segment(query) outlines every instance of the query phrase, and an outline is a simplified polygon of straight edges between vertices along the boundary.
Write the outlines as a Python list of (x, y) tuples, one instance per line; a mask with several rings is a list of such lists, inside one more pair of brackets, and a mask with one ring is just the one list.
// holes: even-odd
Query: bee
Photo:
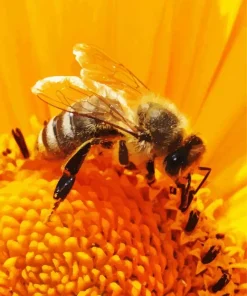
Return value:
[[(81, 68), (80, 77), (74, 76), (58, 76), (46, 78), (37, 82), (32, 90), (41, 100), (61, 110), (60, 114), (51, 119), (39, 134), (37, 146), (39, 151), (47, 157), (58, 158), (68, 158), (61, 177), (58, 182), (54, 192), (55, 208), (65, 199), (72, 188), (77, 174), (92, 146), (97, 145), (112, 147), (117, 151), (118, 162), (126, 168), (144, 167), (146, 171), (146, 179), (149, 184), (155, 181), (155, 163), (157, 159), (161, 159), (165, 173), (174, 180), (177, 187), (181, 189), (181, 201), (180, 210), (185, 211), (191, 202), (194, 195), (204, 183), (210, 172), (211, 168), (199, 167), (199, 163), (205, 151), (205, 145), (202, 139), (194, 134), (186, 135), (186, 118), (171, 102), (153, 93), (129, 70), (123, 65), (113, 60), (96, 47), (85, 44), (76, 44), (72, 51)], [(194, 168), (205, 170), (206, 174), (196, 190), (190, 188), (191, 176)], [(194, 214), (192, 215), (192, 225), (196, 219)], [(180, 181), (186, 178), (186, 184)], [(187, 227), (191, 229), (191, 224)]]

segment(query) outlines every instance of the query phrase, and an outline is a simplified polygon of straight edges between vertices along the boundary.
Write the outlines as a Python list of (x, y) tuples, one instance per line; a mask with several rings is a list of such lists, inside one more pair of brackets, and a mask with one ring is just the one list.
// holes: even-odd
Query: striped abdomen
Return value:
[[(95, 137), (99, 137), (114, 136), (119, 134), (115, 129), (108, 125), (103, 124), (99, 121), (91, 118), (84, 117), (80, 115), (73, 113), (67, 112), (63, 112), (58, 115), (50, 120), (46, 126), (42, 129), (39, 135), (38, 140), (37, 146), (39, 151), (44, 154), (45, 157), (62, 158), (68, 155), (84, 142), (90, 139)], [(74, 109), (81, 107), (84, 102), (78, 102), (73, 105)]]

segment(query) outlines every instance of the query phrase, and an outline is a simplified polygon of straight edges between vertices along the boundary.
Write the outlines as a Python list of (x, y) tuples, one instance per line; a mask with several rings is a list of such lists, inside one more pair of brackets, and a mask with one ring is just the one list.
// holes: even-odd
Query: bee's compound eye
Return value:
[(170, 154), (165, 158), (164, 163), (166, 173), (171, 176), (175, 176), (178, 175), (179, 171), (183, 166), (185, 162), (185, 158), (182, 152), (181, 154), (180, 151), (178, 151)]

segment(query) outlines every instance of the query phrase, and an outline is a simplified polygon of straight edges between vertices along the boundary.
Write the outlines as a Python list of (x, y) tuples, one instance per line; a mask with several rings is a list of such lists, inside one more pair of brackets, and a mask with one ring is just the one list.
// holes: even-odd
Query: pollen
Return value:
[[(219, 196), (216, 201), (209, 188), (203, 188), (198, 193), (187, 211), (183, 213), (179, 210), (180, 198), (180, 191), (170, 193), (171, 181), (158, 172), (157, 186), (152, 188), (146, 184), (142, 175), (126, 172), (120, 173), (104, 155), (98, 155), (96, 150), (92, 152), (78, 174), (73, 189), (48, 220), (54, 204), (53, 191), (61, 175), (62, 161), (46, 161), (35, 153), (35, 137), (40, 127), (36, 119), (32, 117), (33, 133), (26, 137), (25, 156), (21, 152), (11, 135), (0, 135), (0, 149), (2, 150), (0, 162), (0, 295), (69, 295), (114, 295), (128, 295), (141, 296), (161, 295), (174, 296), (243, 295), (247, 292), (245, 283), (247, 263), (244, 245), (233, 233), (221, 232), (215, 214), (218, 208), (222, 209), (224, 202)], [(27, 153), (27, 147), (31, 156), (26, 159)], [(201, 176), (195, 176), (195, 183)]]

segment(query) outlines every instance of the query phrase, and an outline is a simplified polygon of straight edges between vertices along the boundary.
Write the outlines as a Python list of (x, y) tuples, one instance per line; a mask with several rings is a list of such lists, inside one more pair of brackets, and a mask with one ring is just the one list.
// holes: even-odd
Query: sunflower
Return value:
[[(246, 275), (246, 197), (247, 193), (246, 180), (246, 2), (241, 0), (231, 1), (154, 1), (150, 2), (134, 1), (36, 1), (27, 0), (14, 3), (6, 2), (0, 11), (2, 45), (0, 49), (1, 96), (0, 105), (2, 118), (0, 128), (0, 295), (80, 295), (166, 295), (170, 296), (243, 295), (247, 292)], [(188, 210), (184, 212), (179, 210), (181, 192), (177, 189), (169, 193), (170, 181), (157, 169), (158, 186), (152, 188), (147, 185), (143, 176), (126, 171), (116, 171), (111, 162), (111, 154), (101, 158), (96, 148), (91, 152), (78, 176), (75, 184), (68, 197), (59, 206), (47, 222), (47, 218), (54, 206), (53, 193), (61, 173), (62, 161), (50, 161), (37, 157), (34, 146), (39, 132), (43, 127), (43, 123), (59, 111), (44, 104), (30, 93), (30, 89), (40, 78), (58, 75), (78, 75), (79, 69), (71, 53), (72, 47), (79, 42), (95, 44), (109, 54), (122, 62), (154, 91), (170, 98), (189, 119), (193, 130), (200, 133), (207, 141), (207, 151), (202, 165), (212, 167), (212, 172), (205, 185), (195, 196)], [(202, 176), (194, 174), (192, 184), (194, 188)]]

